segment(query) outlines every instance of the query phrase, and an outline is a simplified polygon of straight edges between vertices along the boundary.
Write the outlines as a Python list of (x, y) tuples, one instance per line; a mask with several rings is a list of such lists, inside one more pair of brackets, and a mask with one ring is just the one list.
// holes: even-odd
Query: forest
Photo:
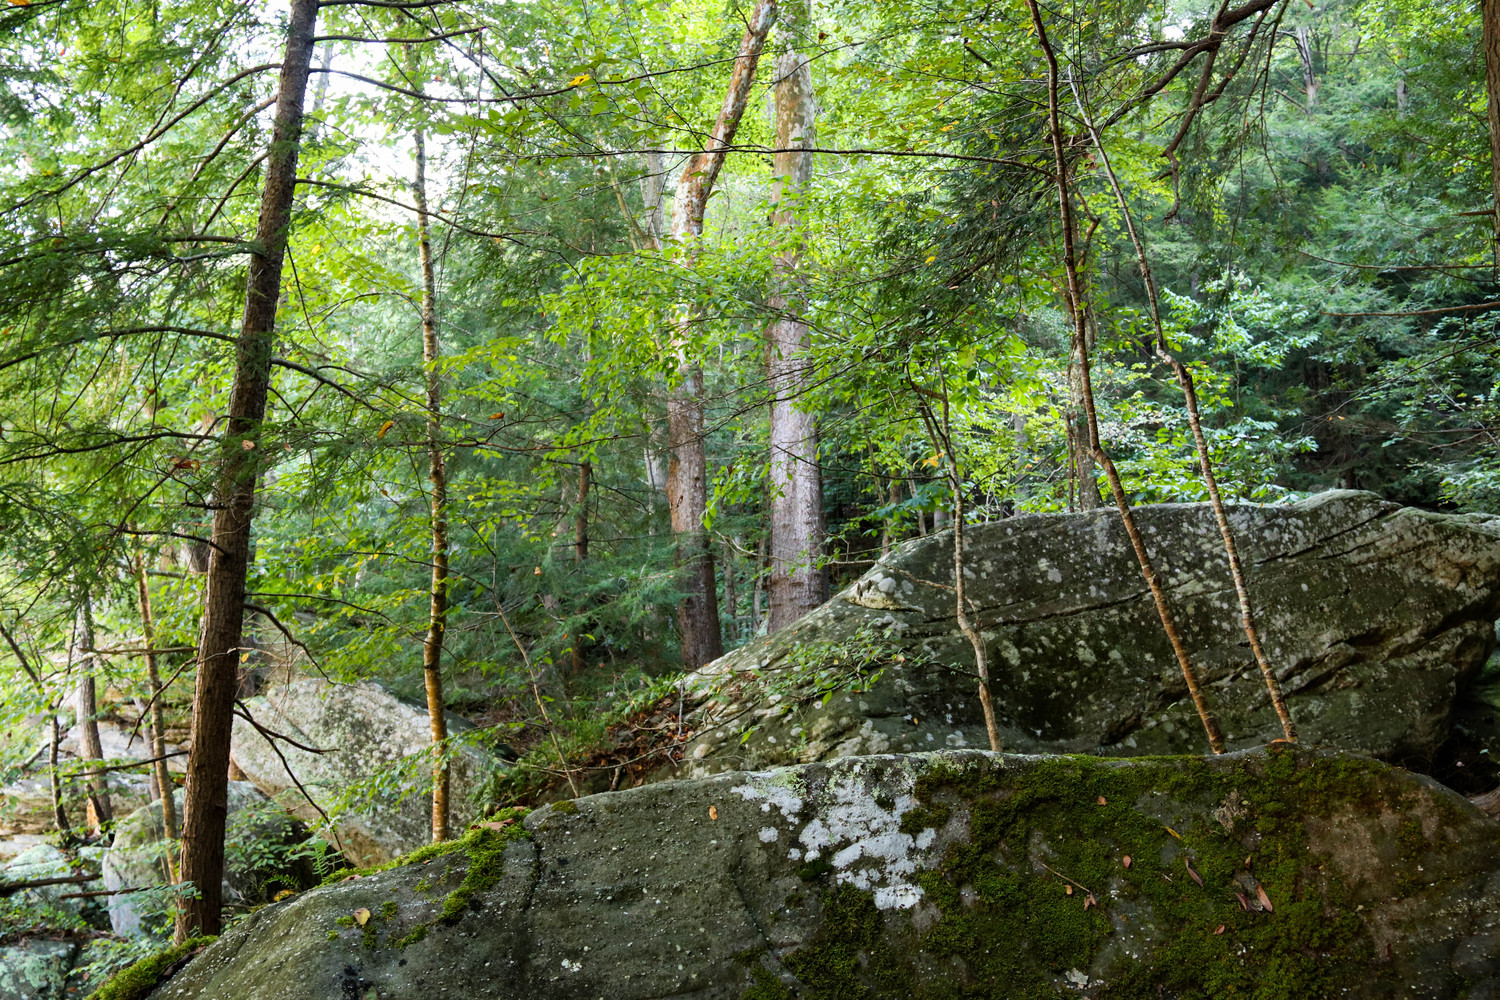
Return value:
[[(954, 533), (959, 624), (987, 674), (980, 628), (964, 618), (963, 531), (1031, 514), (1119, 511), (1179, 503), (1289, 505), (1331, 489), (1362, 490), (1426, 512), (1500, 513), (1500, 0), (1107, 0), (881, 0), (6, 0), (0, 22), (0, 448), (0, 827), (34, 794), (69, 859), (108, 847), (127, 811), (110, 782), (130, 777), (164, 826), (157, 943), (101, 934), (94, 980), (174, 939), (218, 934), (254, 907), (220, 892), (225, 872), (248, 849), (330, 876), (349, 862), (335, 831), (342, 813), (420, 802), (435, 843), (463, 837), (469, 819), (628, 783), (641, 757), (682, 755), (686, 676), (746, 644), (789, 627), (909, 540)], [(260, 716), (254, 699), (297, 676), (372, 687), (415, 707), (426, 745), (327, 795), (292, 789), (317, 812), (288, 844), (225, 842), (236, 728), (255, 727), (273, 747), (317, 753)], [(0, 941), (81, 919), (0, 894)], [(476, 752), (501, 763), (479, 790), (448, 780), (457, 759)], [(145, 752), (115, 753), (100, 727)], [(990, 747), (1001, 749), (985, 681)]]

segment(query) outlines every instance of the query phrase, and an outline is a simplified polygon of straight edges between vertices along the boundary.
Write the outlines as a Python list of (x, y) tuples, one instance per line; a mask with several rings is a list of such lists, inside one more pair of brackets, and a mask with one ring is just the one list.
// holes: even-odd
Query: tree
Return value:
[(255, 250), (250, 257), (244, 310), (237, 345), (230, 404), (220, 451), (215, 491), (211, 557), (208, 570), (192, 723), (193, 743), (188, 762), (183, 826), (181, 875), (198, 893), (182, 901), (175, 930), (178, 942), (199, 934), (217, 934), (222, 926), (221, 904), (230, 738), (237, 690), (253, 519), (263, 441), (258, 439), (270, 384), (276, 316), (296, 182), (305, 93), (311, 64), (318, 0), (293, 0), (277, 94), (275, 124), (267, 156)]
[[(668, 432), (670, 455), (667, 477), (668, 500), (685, 595), (678, 607), (678, 624), (684, 664), (696, 668), (723, 654), (712, 545), (704, 524), (708, 503), (708, 473), (705, 439), (702, 366), (691, 354), (692, 327), (699, 314), (692, 305), (683, 305), (676, 320), (680, 383), (668, 400)], [(748, 17), (721, 109), (702, 151), (690, 158), (678, 178), (672, 213), (671, 233), (690, 267), (695, 253), (693, 243), (702, 235), (707, 203), (745, 112), (760, 55), (777, 13), (776, 0), (759, 0)]]
[[(414, 132), (415, 175), (413, 184), (421, 277), (422, 360), (425, 378), (425, 427), (430, 488), (431, 538), (431, 572), (428, 625), (423, 644), (423, 676), (434, 754), (432, 786), (432, 841), (439, 842), (448, 838), (449, 772), (445, 756), (448, 735), (441, 669), (447, 613), (449, 558), (447, 478), (442, 438), (442, 393), (436, 305), (436, 278), (430, 234), (426, 172), (426, 132), (419, 120)], [(421, 95), (423, 87), (414, 50), (407, 46), (414, 90)]]
[(801, 151), (816, 146), (816, 105), (807, 46), (813, 27), (806, 0), (787, 0), (781, 7), (780, 48), (774, 66), (776, 142), (771, 199), (773, 224), (786, 229), (791, 245), (777, 256), (777, 288), (768, 304), (774, 318), (767, 331), (767, 381), (771, 396), (769, 419), (769, 629), (775, 632), (827, 601), (827, 573), (822, 565), (823, 501), (816, 421), (802, 398), (806, 376), (809, 327), (802, 316), (798, 273), (802, 240), (798, 218), (800, 203), (809, 196), (815, 154)]

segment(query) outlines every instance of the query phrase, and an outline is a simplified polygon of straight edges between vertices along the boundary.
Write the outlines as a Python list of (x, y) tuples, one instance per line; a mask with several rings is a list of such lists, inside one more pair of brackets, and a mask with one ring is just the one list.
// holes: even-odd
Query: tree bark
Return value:
[(768, 304), (775, 318), (768, 330), (768, 383), (771, 393), (769, 424), (770, 535), (769, 631), (778, 631), (823, 604), (828, 598), (827, 572), (821, 564), (824, 528), (823, 503), (816, 420), (799, 399), (805, 385), (809, 328), (801, 315), (804, 305), (797, 274), (801, 253), (799, 203), (810, 187), (815, 154), (794, 150), (815, 147), (816, 104), (806, 38), (812, 27), (808, 0), (786, 0), (781, 8), (780, 50), (773, 65), (777, 152), (773, 160), (772, 224), (795, 233), (792, 246), (776, 257), (776, 290)]
[[(684, 596), (677, 609), (683, 661), (690, 668), (698, 668), (723, 654), (716, 590), (713, 553), (703, 523), (707, 507), (707, 462), (704, 435), (703, 369), (691, 355), (689, 339), (698, 311), (687, 305), (678, 311), (676, 344), (682, 383), (669, 396), (667, 408), (670, 457), (667, 476), (667, 494)], [(693, 266), (691, 243), (701, 236), (707, 203), (747, 105), (756, 67), (776, 14), (776, 0), (759, 0), (748, 18), (728, 88), (717, 120), (703, 150), (689, 159), (678, 180), (673, 208), (672, 237), (685, 246), (687, 266)]]
[(222, 928), (221, 904), (230, 738), (244, 620), (246, 583), (256, 492), (263, 444), (257, 437), (265, 412), (270, 380), (276, 314), (291, 212), (318, 0), (293, 0), (271, 143), (268, 151), (255, 251), (249, 261), (246, 297), (215, 493), (215, 509), (192, 724), (192, 746), (188, 761), (182, 853), (182, 878), (195, 886), (198, 896), (181, 901), (174, 934), (179, 942), (197, 934), (218, 934)]
[[(441, 355), (437, 331), (435, 270), (431, 245), (426, 182), (425, 129), (419, 124), (415, 130), (415, 170), (414, 191), (422, 282), (421, 321), (426, 400), (426, 441), (429, 459), (431, 546), (429, 621), (423, 645), (423, 669), (430, 733), (435, 755), (432, 776), (431, 813), (431, 836), (434, 843), (448, 839), (449, 789), (449, 769), (444, 755), (447, 732), (441, 667), (448, 603), (449, 541), (445, 458), (441, 441), (441, 385), (438, 368)], [(421, 94), (423, 85), (414, 72), (414, 89)]]
[(1485, 58), (1487, 101), (1487, 115), (1490, 136), (1493, 210), (1493, 235), (1496, 269), (1500, 272), (1500, 0), (1481, 0), (1482, 40)]
[(178, 879), (172, 845), (178, 835), (173, 788), (165, 756), (166, 752), (163, 700), (166, 694), (161, 682), (157, 658), (154, 619), (150, 599), (144, 553), (138, 548), (135, 554), (135, 571), (148, 676), (150, 703), (148, 719), (148, 732), (154, 759), (154, 772), (162, 809), (164, 836), (167, 847), (164, 857), (169, 881), (175, 883)]
[[(103, 753), (97, 721), (96, 690), (94, 672), (97, 662), (90, 595), (85, 591), (78, 606), (74, 648), (83, 655), (78, 662), (80, 674), (75, 691), (76, 719), (79, 731), (80, 756), (88, 763), (103, 761)], [(104, 825), (112, 819), (112, 809), (104, 771), (90, 770), (85, 773), (86, 795), (86, 825), (95, 836), (102, 833)]]

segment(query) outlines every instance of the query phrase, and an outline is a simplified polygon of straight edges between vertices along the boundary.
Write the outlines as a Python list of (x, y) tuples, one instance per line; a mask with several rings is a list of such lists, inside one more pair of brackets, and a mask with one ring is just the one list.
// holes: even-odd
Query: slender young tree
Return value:
[(178, 835), (173, 786), (165, 757), (166, 749), (163, 701), (166, 693), (160, 678), (156, 649), (156, 632), (150, 597), (144, 552), (138, 545), (134, 555), (134, 571), (145, 649), (144, 657), (147, 666), (149, 695), (148, 730), (154, 761), (154, 773), (161, 804), (164, 835), (167, 847), (164, 859), (171, 882), (177, 881), (177, 867), (172, 846)]
[(1160, 310), (1160, 299), (1143, 240), (1100, 133), (1094, 124), (1083, 96), (1075, 82), (1073, 90), (1080, 114), (1108, 179), (1135, 251), (1155, 334), (1155, 353), (1174, 373), (1184, 397), (1190, 430), (1193, 437), (1200, 469), (1221, 536), (1240, 608), (1242, 629), (1267, 688), (1269, 697), (1287, 741), (1297, 742), (1297, 733), (1278, 680), (1263, 647), (1238, 549), (1214, 471), (1212, 459), (1202, 425), (1195, 383), (1190, 370), (1169, 350)]
[[(95, 644), (95, 634), (90, 593), (83, 590), (76, 613), (74, 652), (79, 675), (75, 690), (76, 721), (79, 733), (79, 756), (90, 764), (100, 764), (104, 757), (97, 719), (95, 671), (98, 660)], [(101, 835), (105, 824), (112, 820), (112, 805), (108, 791), (105, 772), (91, 767), (85, 774), (86, 794), (86, 824), (94, 835)]]
[(255, 244), (249, 260), (245, 305), (237, 341), (229, 410), (220, 449), (214, 497), (212, 540), (192, 718), (192, 746), (188, 761), (183, 828), (181, 875), (198, 893), (181, 900), (176, 925), (178, 942), (196, 934), (218, 934), (222, 927), (221, 903), (230, 741), (238, 679), (255, 500), (263, 450), (259, 433), (265, 414), (272, 367), (275, 322), (295, 187), (305, 99), (319, 0), (293, 0), (280, 77), (272, 137), (265, 161), (265, 173)]
[(769, 629), (775, 632), (827, 601), (827, 574), (821, 563), (824, 527), (822, 486), (815, 415), (800, 401), (806, 373), (809, 328), (803, 317), (797, 270), (801, 259), (799, 203), (810, 187), (814, 157), (815, 135), (816, 107), (807, 42), (812, 25), (808, 0), (786, 0), (782, 3), (773, 80), (777, 134), (773, 166), (772, 223), (794, 234), (792, 246), (776, 256), (777, 287), (768, 304), (775, 318), (767, 331), (768, 384), (772, 394), (769, 417), (770, 474), (769, 579)]
[[(678, 622), (684, 663), (693, 669), (723, 655), (712, 547), (703, 521), (707, 512), (707, 462), (704, 435), (703, 370), (690, 349), (691, 327), (699, 312), (689, 304), (679, 308), (676, 348), (682, 381), (667, 400), (670, 457), (667, 476), (668, 501), (685, 596), (678, 606)], [(693, 255), (691, 244), (702, 234), (707, 203), (746, 108), (759, 59), (778, 10), (774, 0), (759, 0), (749, 15), (720, 113), (702, 151), (689, 159), (678, 180), (672, 215), (671, 236), (684, 246), (690, 263)]]
[(1197, 674), (1167, 599), (1166, 592), (1137, 525), (1117, 469), (1101, 442), (1092, 388), (1083, 291), (1075, 245), (1072, 197), (1068, 177), (1068, 164), (1059, 111), (1060, 74), (1056, 56), (1047, 35), (1037, 0), (1026, 0), (1034, 27), (1047, 64), (1048, 102), (1048, 121), (1063, 243), (1062, 259), (1067, 287), (1067, 299), (1073, 322), (1073, 349), (1078, 357), (1090, 450), (1095, 460), (1104, 470), (1124, 526), (1167, 637), (1180, 666), (1187, 687), (1208, 738), (1211, 750), (1216, 754), (1225, 752), (1224, 738), (1199, 683)]
[[(437, 328), (435, 269), (431, 244), (426, 175), (426, 136), (420, 117), (414, 131), (415, 171), (413, 191), (416, 210), (419, 257), (422, 280), (421, 317), (423, 362), (425, 382), (425, 431), (429, 463), (431, 540), (430, 549), (431, 567), (428, 626), (423, 645), (423, 671), (431, 737), (435, 753), (432, 779), (431, 822), (432, 841), (437, 842), (448, 839), (449, 771), (444, 749), (448, 737), (441, 667), (448, 606), (449, 538), (448, 533), (448, 484), (442, 439), (441, 384), (439, 365), (441, 354)], [(407, 47), (414, 91), (423, 94), (423, 84), (414, 47)]]

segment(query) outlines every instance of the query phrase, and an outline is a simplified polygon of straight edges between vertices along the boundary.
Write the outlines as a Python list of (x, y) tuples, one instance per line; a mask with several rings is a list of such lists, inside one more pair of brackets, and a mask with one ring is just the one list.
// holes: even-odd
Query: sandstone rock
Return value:
[[(282, 742), (277, 745), (242, 720), (236, 719), (231, 753), (233, 763), (263, 791), (310, 825), (322, 820), (288, 775), (289, 767), (308, 794), (324, 811), (335, 811), (341, 794), (358, 783), (385, 781), (372, 806), (338, 811), (337, 832), (340, 850), (357, 863), (379, 863), (420, 846), (431, 838), (430, 797), (422, 792), (423, 775), (430, 773), (430, 756), (401, 776), (402, 760), (431, 746), (426, 709), (401, 700), (376, 683), (339, 684), (305, 677), (273, 689), (246, 703), (254, 719), (267, 729), (327, 753), (315, 754)], [(452, 757), (450, 769), (450, 828), (461, 832), (481, 812), (470, 799), (495, 771), (499, 763), (473, 746), (462, 746)], [(451, 714), (448, 727), (451, 735), (473, 727)]]
[(77, 959), (80, 948), (77, 941), (64, 939), (31, 938), (0, 947), (0, 1000), (62, 1000), (66, 995), (67, 978)]
[[(300, 889), (316, 882), (310, 859), (303, 858), (289, 865), (283, 863), (283, 849), (306, 839), (307, 830), (249, 783), (232, 781), (228, 785), (228, 817), (226, 835), (226, 869), (222, 895), (227, 906), (243, 908), (266, 901), (280, 888)], [(164, 867), (162, 808), (158, 801), (133, 813), (118, 824), (113, 843), (101, 862), (104, 887), (117, 893), (108, 897), (109, 921), (115, 935), (170, 938), (172, 897), (164, 888), (171, 882)], [(183, 789), (175, 791), (177, 817), (183, 816)], [(143, 892), (120, 893), (120, 889), (147, 889)]]
[[(1479, 669), (1495, 645), (1493, 623), (1500, 611), (1500, 516), (1432, 514), (1383, 502), (1372, 494), (1339, 490), (1286, 506), (1235, 505), (1230, 512), (1264, 643), (1304, 740), (1418, 765), (1445, 740), (1456, 691)], [(656, 775), (700, 774), (880, 752), (909, 752), (948, 747), (988, 747), (973, 678), (973, 651), (954, 623), (951, 531), (906, 543), (824, 606), (778, 634), (752, 642), (710, 665), (692, 679), (700, 702), (685, 768)], [(1004, 750), (1124, 755), (1205, 752), (1206, 740), (1116, 512), (1020, 516), (968, 529), (966, 586), (986, 638)], [(1211, 510), (1206, 503), (1139, 507), (1137, 516), (1208, 694), (1232, 748), (1259, 745), (1282, 734), (1240, 626), (1237, 601)], [(856, 681), (883, 670), (868, 688)]]
[(527, 818), (521, 835), (506, 841), (507, 829), (475, 831), (454, 853), (310, 892), (254, 913), (153, 994), (154, 1000), (302, 1000), (433, 997), (611, 1000), (965, 996), (1255, 998), (1493, 997), (1500, 984), (1500, 827), (1436, 782), (1354, 754), (1286, 746), (1210, 758), (1006, 757), (973, 750), (863, 758), (647, 786), (546, 807)]

